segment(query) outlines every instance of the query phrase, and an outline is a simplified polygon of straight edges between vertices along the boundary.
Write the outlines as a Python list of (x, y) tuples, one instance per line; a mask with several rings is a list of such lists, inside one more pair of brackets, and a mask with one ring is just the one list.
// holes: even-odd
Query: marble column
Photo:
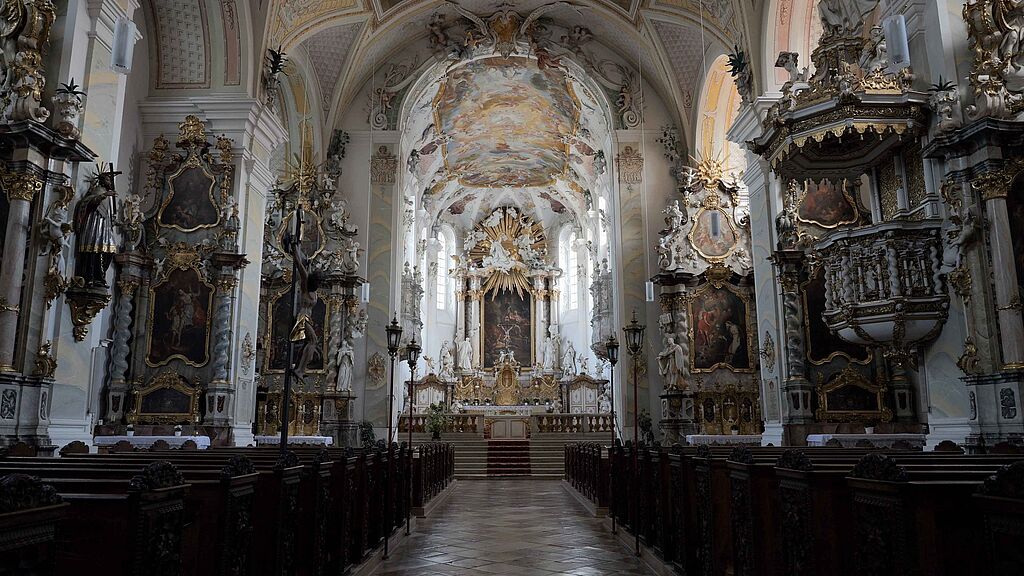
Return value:
[(982, 189), (988, 223), (990, 251), (992, 259), (992, 269), (998, 272), (993, 277), (995, 292), (995, 301), (1001, 338), (1001, 349), (1004, 368), (1024, 368), (1024, 324), (1022, 324), (1022, 305), (1015, 265), (1013, 248), (1005, 196), (990, 194)]
[(473, 362), (475, 367), (482, 368), (482, 345), (481, 341), (482, 335), (481, 328), (481, 301), (483, 297), (481, 290), (481, 277), (477, 274), (470, 275), (470, 287), (468, 292), (470, 300), (469, 309), (469, 331), (468, 335), (472, 344), (473, 352)]
[(785, 375), (783, 387), (788, 408), (784, 420), (785, 424), (805, 424), (813, 422), (814, 418), (811, 403), (813, 387), (806, 376), (806, 344), (803, 333), (804, 310), (801, 296), (800, 283), (803, 253), (795, 250), (778, 250), (775, 255), (775, 263), (778, 269), (777, 273), (782, 289), (783, 298)]
[(19, 320), (27, 243), (31, 222), (31, 207), (33, 197), (43, 189), (44, 179), (30, 170), (16, 172), (5, 172), (0, 175), (8, 198), (9, 208), (2, 263), (0, 267), (0, 372), (15, 372), (15, 359), (17, 332)]
[(128, 252), (115, 255), (115, 261), (120, 268), (117, 284), (117, 297), (114, 307), (114, 327), (111, 348), (111, 364), (110, 383), (107, 388), (106, 401), (105, 423), (109, 425), (120, 424), (123, 419), (127, 406), (130, 383), (129, 359), (132, 316), (136, 291), (142, 283), (146, 256), (136, 252)]
[(548, 334), (548, 318), (547, 305), (548, 293), (546, 280), (547, 274), (541, 271), (536, 271), (531, 274), (532, 288), (535, 304), (534, 323), (534, 364), (542, 364), (542, 360), (540, 354)]

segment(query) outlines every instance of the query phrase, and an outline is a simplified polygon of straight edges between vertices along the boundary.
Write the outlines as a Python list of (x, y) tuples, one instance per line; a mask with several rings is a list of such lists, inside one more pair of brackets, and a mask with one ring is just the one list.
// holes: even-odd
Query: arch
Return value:
[(788, 78), (784, 71), (775, 67), (778, 54), (783, 51), (796, 52), (800, 55), (800, 67), (810, 66), (810, 56), (822, 33), (822, 27), (817, 10), (817, 0), (770, 0), (771, 4), (765, 14), (765, 21), (761, 67), (764, 93), (778, 92)]
[(717, 57), (710, 65), (700, 95), (698, 107), (698, 117), (695, 126), (695, 149), (697, 158), (719, 160), (728, 171), (738, 174), (746, 170), (746, 153), (738, 144), (729, 141), (727, 134), (740, 110), (741, 98), (729, 71), (728, 56), (723, 54)]

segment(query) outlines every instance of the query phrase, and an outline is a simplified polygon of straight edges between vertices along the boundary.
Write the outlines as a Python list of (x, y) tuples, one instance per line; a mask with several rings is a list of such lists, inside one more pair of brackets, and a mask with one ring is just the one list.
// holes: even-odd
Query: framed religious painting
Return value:
[(811, 363), (819, 366), (827, 364), (836, 358), (843, 358), (854, 363), (864, 365), (868, 364), (872, 358), (871, 350), (867, 347), (847, 342), (829, 330), (823, 319), (825, 308), (825, 288), (824, 271), (822, 267), (818, 267), (810, 273), (809, 280), (801, 284), (805, 318), (803, 323), (807, 357)]
[(514, 361), (525, 366), (533, 366), (533, 298), (513, 290), (496, 288), (485, 294), (483, 300), (481, 341), (484, 367), (495, 367), (502, 358), (510, 355)]
[(892, 410), (886, 406), (885, 400), (887, 391), (886, 385), (871, 382), (858, 370), (849, 364), (846, 368), (826, 379), (819, 374), (817, 388), (818, 404), (815, 415), (817, 420), (824, 422), (889, 422), (892, 418)]
[[(290, 341), (290, 334), (293, 326), (292, 305), (294, 294), (291, 287), (275, 293), (267, 303), (269, 326), (264, 342), (266, 371), (274, 373), (283, 373), (287, 366), (288, 348)], [(328, 324), (328, 306), (321, 296), (313, 308), (312, 321), (317, 334), (320, 339), (320, 348), (307, 365), (307, 373), (323, 373), (328, 355), (327, 340), (325, 328)]]
[(810, 179), (804, 183), (804, 189), (799, 202), (797, 213), (797, 217), (800, 222), (813, 225), (827, 229), (832, 229), (844, 225), (855, 224), (858, 220), (858, 212), (855, 201), (846, 189), (850, 185), (846, 182), (835, 183), (826, 179), (816, 182)]
[(738, 372), (752, 372), (755, 365), (753, 340), (751, 336), (752, 311), (749, 305), (749, 297), (740, 293), (727, 284), (707, 283), (698, 288), (689, 302), (690, 326), (690, 349), (692, 370), (696, 372), (709, 372), (722, 368)]
[(704, 258), (710, 261), (721, 261), (727, 258), (736, 248), (739, 238), (737, 231), (730, 217), (720, 206), (720, 197), (716, 194), (709, 194), (704, 198), (702, 207), (694, 217), (694, 222), (688, 234), (688, 239), (693, 249)]
[(166, 277), (151, 289), (148, 316), (149, 329), (146, 362), (151, 367), (166, 365), (173, 360), (179, 360), (193, 367), (204, 367), (209, 360), (209, 346), (213, 308), (214, 287), (205, 280), (197, 268), (172, 269)]
[(197, 153), (193, 150), (182, 166), (167, 178), (166, 196), (161, 204), (157, 216), (157, 222), (159, 226), (171, 228), (184, 232), (192, 232), (200, 229), (213, 227), (219, 225), (221, 212), (217, 201), (218, 189), (218, 179), (204, 164)]

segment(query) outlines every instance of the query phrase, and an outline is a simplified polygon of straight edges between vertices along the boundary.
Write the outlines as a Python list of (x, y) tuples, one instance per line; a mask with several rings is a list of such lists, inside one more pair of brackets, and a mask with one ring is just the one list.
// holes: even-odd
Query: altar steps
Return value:
[[(564, 474), (564, 447), (567, 443), (584, 442), (599, 442), (606, 445), (611, 445), (611, 437), (610, 433), (568, 434), (535, 434), (529, 441), (529, 474), (517, 474), (512, 477), (521, 478), (561, 479)], [(458, 479), (481, 479), (490, 477), (488, 466), (490, 441), (477, 434), (467, 433), (445, 433), (441, 441), (452, 443), (455, 447), (455, 474)], [(414, 443), (429, 442), (430, 435), (416, 433), (414, 437)]]
[(488, 442), (487, 459), (487, 473), (489, 477), (516, 476), (531, 476), (531, 448), (529, 440), (492, 440)]

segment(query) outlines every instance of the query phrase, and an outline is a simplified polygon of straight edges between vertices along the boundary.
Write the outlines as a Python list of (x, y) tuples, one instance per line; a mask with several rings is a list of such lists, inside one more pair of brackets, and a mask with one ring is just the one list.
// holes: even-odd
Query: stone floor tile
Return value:
[(454, 494), (429, 517), (418, 522), (416, 530), (391, 557), (379, 566), (373, 576), (496, 576), (556, 576), (651, 575), (649, 571), (614, 539), (601, 522), (591, 516), (563, 490), (557, 481), (482, 480), (459, 482)]

